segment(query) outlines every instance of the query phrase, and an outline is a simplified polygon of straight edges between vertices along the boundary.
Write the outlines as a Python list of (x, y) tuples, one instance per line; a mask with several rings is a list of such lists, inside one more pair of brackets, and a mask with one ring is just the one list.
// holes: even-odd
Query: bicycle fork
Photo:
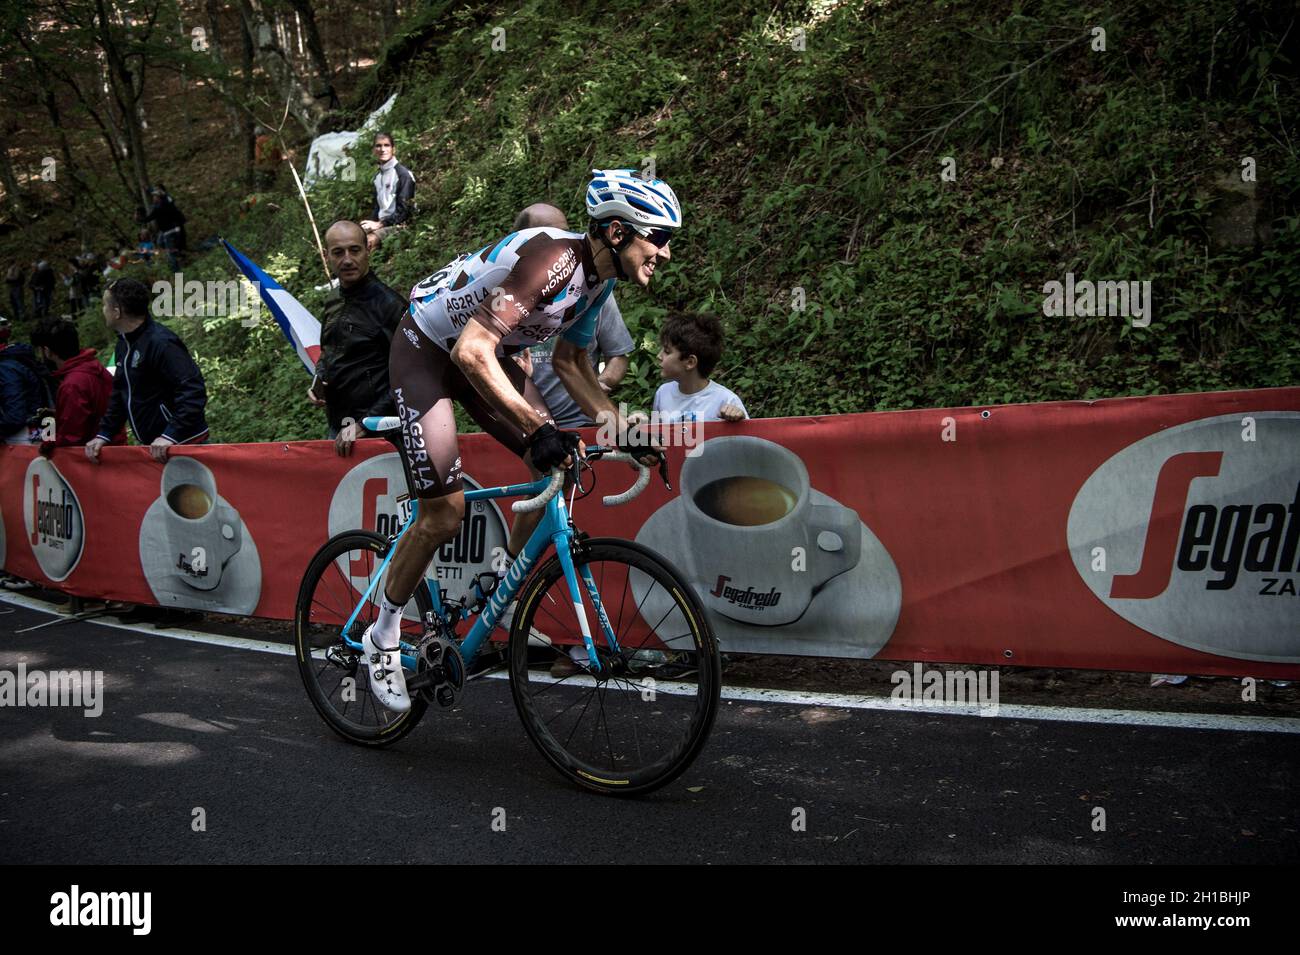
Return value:
[[(566, 581), (592, 671), (599, 672), (601, 668), (578, 581), (578, 575), (572, 557), (568, 530), (557, 533), (553, 538), (559, 559)], [(589, 566), (583, 565), (581, 575), (589, 599), (596, 613), (598, 622), (612, 653), (619, 653), (620, 649), (606, 613)]]

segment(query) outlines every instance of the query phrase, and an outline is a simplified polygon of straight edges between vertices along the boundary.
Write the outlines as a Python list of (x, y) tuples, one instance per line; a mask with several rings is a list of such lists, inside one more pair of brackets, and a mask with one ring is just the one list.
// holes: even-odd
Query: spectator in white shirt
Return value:
[(749, 417), (741, 399), (733, 392), (708, 378), (721, 358), (723, 349), (723, 333), (720, 321), (713, 314), (688, 312), (668, 315), (660, 334), (661, 346), (659, 356), (661, 375), (665, 380), (655, 394), (653, 408), (659, 421), (739, 421)]
[(391, 133), (380, 132), (375, 135), (374, 152), (379, 168), (374, 180), (375, 203), (371, 218), (363, 220), (359, 223), (366, 234), (368, 250), (373, 251), (387, 235), (410, 219), (414, 211), (415, 180), (409, 169), (396, 160)]

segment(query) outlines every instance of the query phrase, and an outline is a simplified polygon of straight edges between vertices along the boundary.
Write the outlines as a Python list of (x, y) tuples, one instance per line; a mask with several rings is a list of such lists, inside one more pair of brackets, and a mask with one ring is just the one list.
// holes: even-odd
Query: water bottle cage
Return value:
[[(477, 574), (471, 586), (472, 594), (467, 593), (465, 602), (471, 605), (469, 609), (473, 612), (479, 612), (485, 607), (499, 585), (501, 580), (496, 573), (488, 571)], [(486, 591), (483, 580), (487, 578)]]

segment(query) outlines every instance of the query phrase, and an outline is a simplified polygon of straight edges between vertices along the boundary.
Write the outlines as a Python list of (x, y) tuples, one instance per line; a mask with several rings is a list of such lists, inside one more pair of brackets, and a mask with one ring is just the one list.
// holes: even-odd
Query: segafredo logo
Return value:
[(84, 528), (82, 511), (74, 491), (52, 463), (42, 457), (35, 457), (27, 468), (24, 486), (24, 516), (28, 540), (43, 573), (52, 581), (61, 581), (67, 578), (77, 566), (84, 546)]
[(1147, 631), (1183, 646), (1241, 659), (1300, 663), (1300, 563), (1296, 560), (1300, 530), (1300, 413), (1268, 411), (1219, 416), (1176, 426), (1143, 439), (1114, 455), (1091, 475), (1074, 498), (1066, 533), (1075, 568), (1096, 596), (1119, 615)]
[[(370, 458), (354, 466), (340, 481), (331, 500), (329, 515), (329, 532), (331, 536), (347, 530), (362, 528), (388, 536), (397, 535), (410, 514), (412, 505), (403, 476), (400, 457), (395, 452)], [(436, 551), (427, 573), (440, 582), (453, 602), (467, 591), (478, 573), (494, 571), (493, 562), (504, 554), (508, 531), (503, 516), (493, 501), (467, 502), (465, 519), (457, 536)], [(358, 566), (343, 569), (363, 589), (374, 570), (358, 560)], [(481, 486), (462, 472), (465, 490), (475, 490)]]
[(767, 592), (755, 591), (752, 586), (744, 589), (727, 585), (733, 579), (729, 576), (719, 575), (714, 589), (709, 593), (713, 596), (723, 599), (734, 605), (738, 604), (743, 607), (755, 609), (760, 611), (770, 606), (775, 606), (779, 603), (782, 593), (773, 587)]

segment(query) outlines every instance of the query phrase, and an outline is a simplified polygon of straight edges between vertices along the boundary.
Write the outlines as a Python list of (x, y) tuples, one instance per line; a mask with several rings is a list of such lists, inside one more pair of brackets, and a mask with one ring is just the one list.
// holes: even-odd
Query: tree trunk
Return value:
[(276, 38), (276, 32), (266, 14), (263, 0), (240, 0), (240, 9), (248, 35), (254, 39), (256, 57), (281, 98), (288, 101), (290, 111), (302, 125), (309, 136), (315, 137), (326, 112), (314, 96)]
[(121, 163), (117, 142), (103, 118), (74, 78), (61, 69), (58, 65), (43, 58), (33, 40), (22, 31), (17, 31), (15, 35), (31, 59), (35, 76), (41, 90), (41, 99), (59, 143), (65, 166), (73, 185), (71, 201), (75, 207), (79, 195), (89, 195), (89, 190), (80, 176), (75, 165), (50, 78), (54, 77), (65, 84), (71, 90), (99, 128), (109, 152), (115, 171), (129, 199), (133, 191)]
[[(208, 23), (208, 50), (219, 71), (227, 75), (221, 78), (214, 77), (213, 82), (225, 101), (225, 105), (231, 129), (241, 128), (246, 114), (238, 108), (233, 88), (233, 77), (227, 82), (230, 72), (229, 62), (223, 52), (223, 36), (219, 27), (220, 6), (217, 0), (204, 0)], [(251, 71), (251, 65), (245, 67), (245, 78)], [(247, 80), (244, 85), (247, 93)]]
[(150, 182), (144, 145), (142, 107), (143, 77), (137, 77), (129, 67), (113, 33), (104, 0), (96, 0), (99, 42), (107, 58), (107, 73), (112, 94), (117, 105), (122, 132), (125, 136), (141, 202), (147, 209), (148, 203), (148, 189)]
[(8, 145), (11, 140), (6, 130), (5, 143), (0, 148), (0, 180), (3, 184), (7, 203), (15, 214), (20, 218), (24, 217), (27, 203), (27, 197), (25, 191), (21, 189), (10, 159)]
[(300, 23), (301, 35), (305, 36), (314, 94), (318, 101), (323, 101), (326, 109), (331, 110), (339, 109), (340, 105), (332, 83), (332, 75), (314, 14), (311, 0), (290, 0)]
[[(244, 95), (246, 103), (251, 101), (254, 78), (254, 68), (255, 46), (246, 21), (241, 16), (240, 23), (242, 66), (244, 78)], [(245, 177), (248, 189), (253, 189), (256, 183), (255, 160), (256, 125), (251, 115), (246, 109), (243, 114), (243, 137), (245, 145)]]
[(392, 38), (398, 27), (398, 13), (396, 0), (379, 0), (382, 22), (383, 38), (385, 43)]

